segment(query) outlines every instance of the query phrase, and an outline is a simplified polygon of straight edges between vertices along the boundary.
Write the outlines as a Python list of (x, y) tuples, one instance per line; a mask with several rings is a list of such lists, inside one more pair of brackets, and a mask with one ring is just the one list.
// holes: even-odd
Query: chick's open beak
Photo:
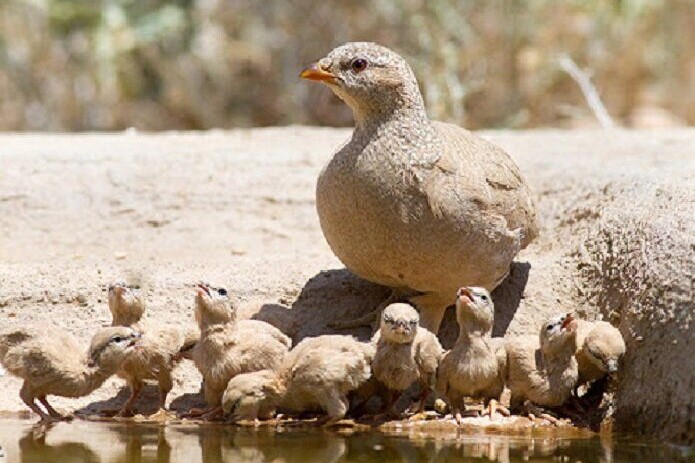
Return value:
[(321, 82), (334, 83), (338, 80), (336, 75), (321, 68), (318, 61), (311, 64), (302, 70), (299, 76), (301, 78)]
[(566, 329), (572, 325), (575, 320), (572, 314), (573, 313), (568, 313), (563, 320), (561, 324), (561, 329)]

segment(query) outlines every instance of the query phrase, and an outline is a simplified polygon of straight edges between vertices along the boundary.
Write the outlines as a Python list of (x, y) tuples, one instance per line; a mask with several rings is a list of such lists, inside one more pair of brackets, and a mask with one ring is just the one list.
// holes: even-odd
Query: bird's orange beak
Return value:
[(316, 62), (311, 64), (302, 70), (299, 76), (301, 78), (314, 81), (332, 83), (336, 82), (337, 78), (334, 74), (324, 70), (320, 67), (318, 62)]

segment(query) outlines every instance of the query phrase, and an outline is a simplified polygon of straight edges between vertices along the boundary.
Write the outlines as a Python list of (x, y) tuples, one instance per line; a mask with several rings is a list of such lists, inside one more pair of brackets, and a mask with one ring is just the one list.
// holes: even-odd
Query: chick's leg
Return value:
[(47, 400), (46, 396), (41, 396), (37, 398), (41, 402), (48, 413), (52, 418), (63, 420), (65, 417), (58, 412), (51, 406)]
[(417, 307), (420, 313), (420, 325), (437, 335), (439, 330), (440, 325), (447, 307), (453, 302), (454, 298), (453, 292), (450, 296), (443, 295), (436, 293), (427, 293), (416, 296), (410, 297), (409, 301)]
[(25, 381), (20, 390), (20, 397), (25, 404), (35, 413), (40, 416), (40, 422), (47, 422), (56, 421), (56, 419), (47, 414), (37, 405), (35, 401), (35, 396)]
[(344, 418), (348, 409), (348, 402), (346, 398), (341, 396), (337, 391), (333, 389), (319, 391), (316, 395), (316, 398), (320, 405), (327, 415), (326, 417), (317, 421), (317, 424), (328, 425), (332, 424)]
[(159, 408), (157, 412), (150, 416), (150, 418), (159, 421), (164, 421), (170, 418), (169, 413), (166, 407), (166, 401), (168, 394), (173, 387), (173, 382), (170, 371), (162, 369), (159, 374)]
[(133, 380), (130, 385), (131, 392), (130, 396), (124, 404), (116, 415), (117, 416), (122, 417), (132, 415), (134, 411), (134, 404), (139, 396), (143, 386), (142, 382), (135, 380)]
[(494, 414), (498, 412), (504, 416), (510, 416), (510, 412), (507, 407), (506, 407), (500, 403), (495, 399), (490, 399), (486, 407), (482, 410), (481, 416), (489, 415), (491, 419), (496, 415)]

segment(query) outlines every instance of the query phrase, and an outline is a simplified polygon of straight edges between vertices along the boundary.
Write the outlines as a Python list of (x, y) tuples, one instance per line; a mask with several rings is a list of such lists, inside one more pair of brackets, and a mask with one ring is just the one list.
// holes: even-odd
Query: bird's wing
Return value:
[(418, 334), (423, 333), (419, 336), (420, 338), (417, 347), (418, 349), (416, 357), (416, 361), (420, 370), (422, 373), (431, 374), (435, 373), (443, 356), (443, 350), (436, 336), (429, 332), (418, 330)]
[(525, 245), (537, 235), (535, 207), (531, 199), (529, 191), (518, 167), (512, 158), (501, 148), (456, 125), (434, 122), (433, 124), (441, 136), (441, 145), (435, 156), (424, 156), (430, 161), (419, 163), (415, 168), (420, 185), (434, 213), (439, 216), (468, 208), (478, 211), (488, 210), (505, 219), (509, 230), (520, 230)]

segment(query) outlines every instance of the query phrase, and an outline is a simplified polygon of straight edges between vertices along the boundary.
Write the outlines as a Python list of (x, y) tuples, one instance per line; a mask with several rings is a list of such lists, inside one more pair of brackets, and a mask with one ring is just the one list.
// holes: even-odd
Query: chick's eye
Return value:
[(486, 295), (482, 295), (480, 296), (481, 300), (486, 301), (488, 300), (488, 297)]
[(548, 331), (552, 330), (553, 326), (554, 325), (550, 324), (546, 326), (546, 330)]
[(218, 291), (218, 293), (222, 296), (226, 296), (227, 294), (227, 290), (223, 288), (219, 288)]
[(124, 338), (120, 336), (115, 336), (112, 340), (117, 343), (123, 342)]
[(351, 69), (355, 72), (360, 72), (367, 68), (367, 64), (368, 66), (367, 60), (361, 58), (357, 58), (351, 62)]

